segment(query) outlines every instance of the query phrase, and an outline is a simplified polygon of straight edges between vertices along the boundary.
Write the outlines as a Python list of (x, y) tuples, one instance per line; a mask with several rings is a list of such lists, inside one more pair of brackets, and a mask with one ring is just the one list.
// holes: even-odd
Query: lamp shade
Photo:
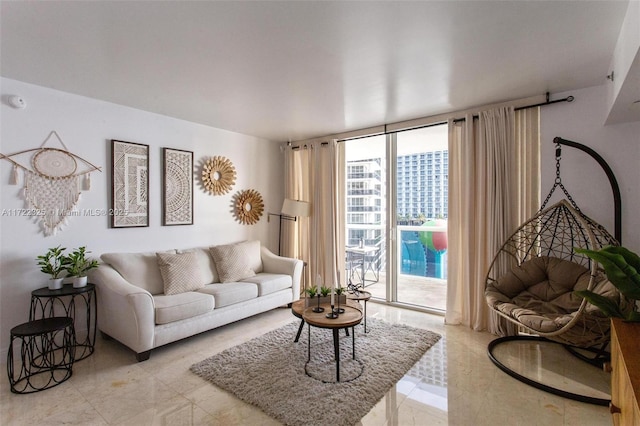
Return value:
[(288, 199), (285, 199), (282, 208), (281, 213), (288, 216), (295, 217), (306, 217), (310, 216), (311, 208), (310, 203), (304, 201)]

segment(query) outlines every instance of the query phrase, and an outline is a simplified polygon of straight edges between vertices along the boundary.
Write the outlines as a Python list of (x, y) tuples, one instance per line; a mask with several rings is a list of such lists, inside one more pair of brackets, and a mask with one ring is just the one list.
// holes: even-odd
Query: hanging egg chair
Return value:
[[(539, 211), (518, 228), (504, 243), (493, 259), (486, 277), (485, 298), (491, 310), (501, 317), (516, 325), (520, 335), (500, 337), (489, 344), (489, 357), (499, 368), (516, 378), (546, 391), (580, 401), (602, 405), (608, 404), (608, 400), (588, 397), (558, 390), (523, 377), (506, 367), (495, 358), (493, 351), (498, 344), (518, 339), (547, 340), (563, 344), (575, 355), (595, 364), (607, 355), (603, 350), (610, 341), (610, 319), (596, 307), (574, 293), (578, 290), (589, 290), (608, 298), (624, 311), (633, 307), (607, 279), (603, 271), (587, 256), (576, 253), (575, 248), (597, 250), (608, 245), (618, 245), (618, 241), (602, 226), (583, 213), (563, 185), (560, 176), (560, 144), (556, 137), (556, 179), (554, 185)], [(556, 188), (561, 188), (566, 198), (550, 206), (546, 206)], [(585, 349), (595, 354), (594, 359), (585, 356), (574, 348)]]
[(586, 256), (576, 253), (575, 248), (597, 250), (608, 245), (617, 245), (616, 240), (601, 226), (579, 211), (576, 206), (563, 199), (552, 206), (540, 211), (520, 227), (503, 245), (494, 258), (487, 275), (485, 295), (489, 307), (496, 313), (531, 333), (566, 344), (587, 349), (609, 342), (609, 319), (597, 308), (575, 294), (576, 290), (590, 290), (609, 298), (618, 305), (625, 305), (625, 300), (593, 261)]

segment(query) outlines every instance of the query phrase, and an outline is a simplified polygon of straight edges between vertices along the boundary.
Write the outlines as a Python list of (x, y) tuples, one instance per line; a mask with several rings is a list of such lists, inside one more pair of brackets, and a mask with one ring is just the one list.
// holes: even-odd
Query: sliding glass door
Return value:
[(396, 225), (395, 239), (396, 245), (396, 301), (442, 311), (446, 309), (446, 294), (448, 171), (447, 126), (442, 125), (397, 133), (395, 179), (396, 209), (395, 213)]
[(447, 125), (440, 125), (422, 129), (345, 141), (347, 175), (346, 252), (345, 267), (348, 279), (351, 283), (363, 285), (375, 298), (444, 312), (446, 300), (446, 269), (448, 181)]
[(386, 136), (374, 136), (345, 142), (346, 172), (346, 227), (345, 268), (348, 283), (365, 285), (375, 298), (387, 299), (384, 279), (387, 243), (385, 236), (387, 227), (386, 198)]

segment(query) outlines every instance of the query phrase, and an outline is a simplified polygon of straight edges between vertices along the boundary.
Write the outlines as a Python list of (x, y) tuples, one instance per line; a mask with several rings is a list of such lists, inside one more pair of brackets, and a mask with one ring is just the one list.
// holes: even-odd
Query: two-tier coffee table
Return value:
[(364, 301), (364, 332), (368, 334), (367, 321), (367, 317), (366, 319), (367, 311), (367, 302), (371, 299), (372, 295), (370, 292), (362, 290), (356, 289), (355, 290), (346, 292), (346, 296), (348, 301), (355, 301), (357, 302)]
[(302, 314), (302, 318), (308, 325), (308, 357), (307, 364), (311, 359), (311, 327), (331, 329), (333, 333), (333, 338), (336, 367), (336, 381), (340, 383), (340, 357), (339, 330), (351, 328), (352, 342), (352, 355), (354, 360), (356, 359), (355, 346), (355, 331), (353, 327), (361, 322), (363, 318), (363, 314), (361, 310), (355, 307), (348, 305), (344, 306), (345, 312), (339, 315), (338, 318), (332, 319), (326, 317), (326, 314), (330, 312), (331, 307), (328, 303), (319, 305), (324, 308), (324, 312), (317, 313), (313, 311), (313, 307), (309, 307), (304, 310)]

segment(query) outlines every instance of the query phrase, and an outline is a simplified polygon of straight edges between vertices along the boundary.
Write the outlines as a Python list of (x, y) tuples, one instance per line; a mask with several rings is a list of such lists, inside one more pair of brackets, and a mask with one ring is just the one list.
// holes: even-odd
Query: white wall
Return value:
[[(47, 277), (36, 266), (35, 257), (58, 245), (70, 248), (86, 245), (93, 255), (114, 251), (149, 251), (226, 243), (246, 239), (259, 239), (272, 250), (277, 249), (277, 221), (267, 222), (266, 212), (280, 210), (283, 197), (283, 159), (278, 143), (231, 132), (3, 78), (0, 82), (2, 101), (0, 112), (0, 152), (7, 154), (39, 146), (51, 130), (56, 130), (70, 151), (101, 167), (103, 171), (91, 173), (91, 191), (82, 193), (78, 209), (109, 209), (108, 192), (110, 188), (110, 139), (116, 139), (150, 145), (150, 226), (146, 228), (109, 229), (109, 217), (71, 217), (67, 227), (55, 236), (44, 237), (38, 226), (27, 218), (10, 216), (10, 210), (25, 207), (20, 195), (24, 179), (17, 187), (8, 184), (12, 167), (8, 161), (0, 160), (0, 210), (6, 213), (0, 216), (0, 355), (0, 360), (4, 360), (10, 337), (10, 328), (28, 319), (30, 292), (46, 285)], [(161, 226), (161, 147), (167, 147), (193, 151), (196, 166), (209, 156), (220, 155), (229, 158), (237, 169), (237, 182), (230, 194), (215, 197), (204, 192), (198, 178), (194, 183), (194, 226)], [(252, 188), (260, 192), (265, 204), (265, 214), (256, 225), (240, 225), (232, 215), (231, 196), (240, 190)], [(12, 109), (7, 103), (7, 95), (20, 95), (27, 101), (27, 108), (23, 110)], [(175, 102), (189, 102), (178, 97)]]
[[(541, 162), (542, 194), (544, 198), (552, 186), (555, 178), (555, 147), (552, 139), (557, 136), (588, 146), (600, 154), (613, 170), (621, 190), (622, 210), (622, 244), (634, 251), (640, 253), (640, 122), (604, 125), (608, 111), (606, 85), (553, 95), (558, 98), (575, 95), (575, 102), (550, 105), (541, 109), (541, 135), (542, 145)], [(561, 172), (562, 182), (583, 212), (596, 221), (602, 224), (613, 234), (614, 230), (614, 216), (613, 197), (608, 180), (598, 163), (587, 154), (576, 149), (564, 146), (562, 150)]]

